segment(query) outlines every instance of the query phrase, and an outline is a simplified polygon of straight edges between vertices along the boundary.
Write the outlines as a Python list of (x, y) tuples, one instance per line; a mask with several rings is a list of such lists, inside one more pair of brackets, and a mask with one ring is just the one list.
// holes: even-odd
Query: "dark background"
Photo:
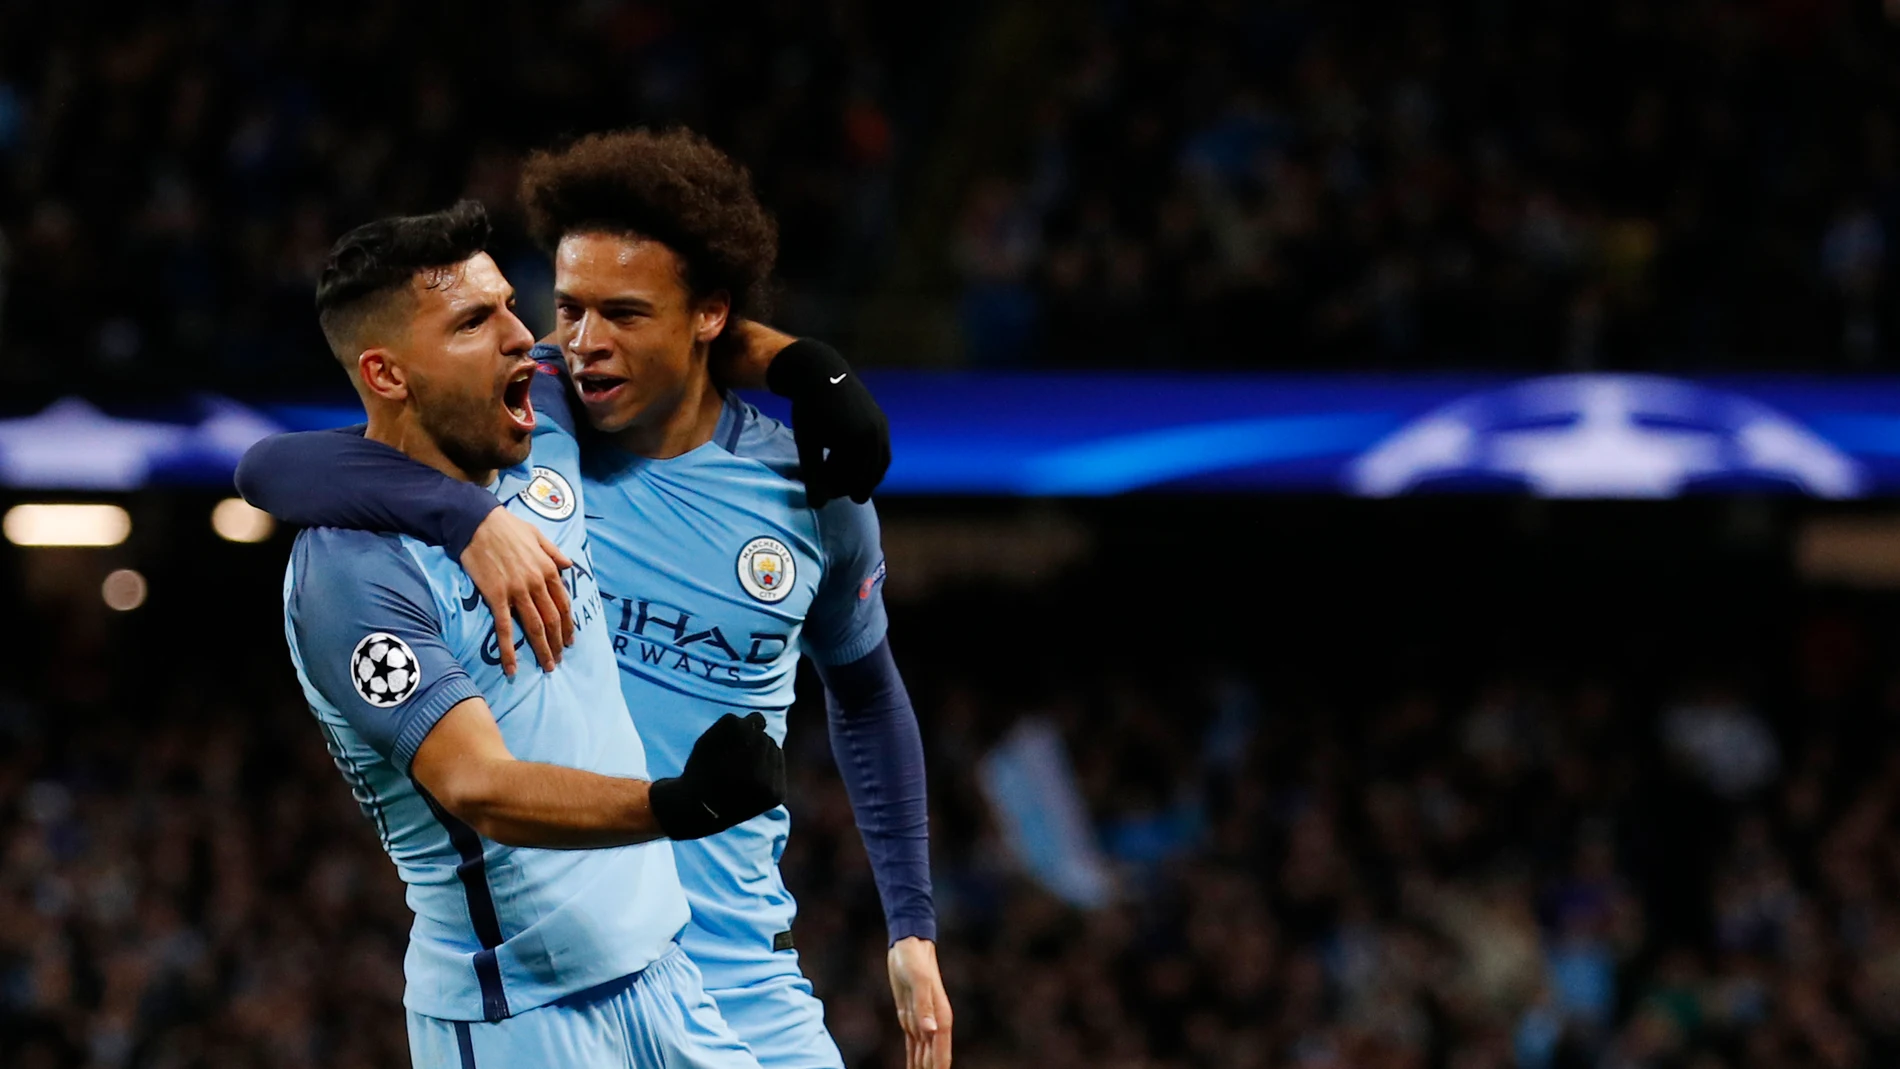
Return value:
[[(1900, 71), (1887, 7), (1823, 0), (1639, 3), (1079, 2), (666, 4), (0, 3), (0, 395), (16, 410), (65, 392), (133, 399), (194, 389), (289, 396), (340, 388), (309, 314), (313, 271), (333, 237), (366, 218), (480, 196), (500, 219), (499, 259), (526, 297), (546, 287), (546, 261), (522, 240), (510, 192), (524, 151), (602, 126), (687, 122), (750, 165), (784, 229), (778, 323), (835, 340), (857, 364), (944, 367), (1892, 371), (1897, 351), (1889, 238), (1900, 215)], [(894, 646), (916, 699), (931, 760), (934, 862), (960, 1064), (981, 1069), (1583, 1069), (1870, 1069), (1900, 1060), (1899, 675), (1900, 605), (1888, 591), (1821, 583), (1796, 566), (1804, 531), (1882, 511), (1749, 496), (1635, 505), (1463, 497), (1383, 502), (1148, 495), (1103, 501), (884, 500)], [(134, 539), (111, 551), (0, 549), (0, 1065), (30, 1069), (401, 1065), (402, 890), (312, 732), (282, 648), (279, 593), (289, 532), (254, 547), (218, 541), (204, 519), (216, 494), (130, 494)], [(882, 923), (811, 691), (791, 731), (800, 948), (852, 1068), (902, 1064), (882, 963)], [(1121, 893), (1108, 909), (1068, 907), (1018, 874), (975, 776), (982, 755), (1033, 717), (1059, 730)], [(101, 577), (126, 565), (150, 579), (150, 600), (127, 614), (100, 605)]]
[[(1803, 582), (1791, 562), (1801, 525), (1860, 512), (1769, 498), (1632, 505), (1495, 500), (1230, 500), (1155, 496), (1105, 502), (892, 501), (883, 506), (893, 576), (936, 576), (892, 591), (894, 641), (919, 708), (931, 761), (935, 871), (961, 1062), (968, 1065), (1391, 1066), (1574, 1065), (1815, 1066), (1884, 1064), (1900, 1047), (1893, 1014), (1895, 730), (1900, 724), (1894, 599)], [(10, 1065), (402, 1065), (400, 954), (408, 923), (400, 889), (309, 726), (276, 630), (285, 533), (254, 547), (218, 542), (202, 521), (212, 499), (163, 493), (130, 499), (136, 536), (113, 551), (8, 550), (0, 569), (19, 629), (0, 718), (1, 1049)], [(882, 918), (827, 750), (816, 690), (803, 691), (790, 735), (797, 828), (784, 864), (801, 902), (800, 947), (853, 1066), (901, 1060), (882, 970)], [(1028, 715), (1057, 725), (1124, 893), (1111, 909), (1072, 910), (1016, 874), (975, 776), (979, 756)], [(1672, 709), (1730, 707), (1764, 727), (1781, 761), (1770, 782), (1726, 796), (1666, 742)], [(943, 540), (1058, 529), (1080, 546), (1029, 577), (931, 570)], [(153, 594), (140, 610), (114, 615), (95, 599), (100, 575), (122, 565), (144, 570)], [(1542, 1055), (1525, 1039), (1543, 1022), (1565, 1037)]]
[(864, 363), (1095, 366), (1886, 369), (1894, 362), (1892, 232), (1900, 213), (1900, 93), (1894, 16), (1879, 3), (1826, 0), (1565, 3), (1158, 0), (877, 4), (848, 0), (724, 4), (285, 2), (38, 3), (0, 2), (0, 210), (6, 379), (298, 385), (330, 379), (308, 312), (313, 272), (336, 233), (374, 216), (479, 196), (502, 217), (501, 261), (525, 294), (538, 293), (547, 266), (520, 238), (511, 192), (523, 152), (591, 130), (638, 123), (694, 125), (748, 164), (784, 228), (780, 322), (839, 341)]

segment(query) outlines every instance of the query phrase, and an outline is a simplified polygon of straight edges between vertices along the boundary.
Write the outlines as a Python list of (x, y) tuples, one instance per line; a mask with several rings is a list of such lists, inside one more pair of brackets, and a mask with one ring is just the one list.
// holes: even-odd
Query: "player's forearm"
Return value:
[(608, 776), (550, 764), (510, 760), (485, 762), (452, 778), (438, 802), (485, 837), (505, 845), (555, 849), (598, 848), (642, 843), (662, 836), (649, 800), (649, 781)]
[(715, 834), (782, 804), (785, 794), (784, 755), (767, 731), (763, 714), (721, 716), (695, 743), (681, 774), (656, 782), (607, 776), (563, 766), (517, 760), (512, 756), (484, 698), (469, 695), (435, 720), (418, 717), (406, 733), (399, 734), (391, 753), (400, 760), (409, 734), (424, 733), (407, 760), (410, 774), (438, 806), (486, 838), (511, 846), (559, 849), (630, 845), (665, 836), (678, 840)]
[(796, 340), (793, 336), (760, 323), (741, 319), (730, 325), (739, 344), (728, 347), (717, 347), (716, 365), (711, 369), (717, 382), (728, 387), (742, 389), (766, 389), (769, 367), (779, 353)]
[(283, 521), (298, 525), (399, 532), (445, 548), (458, 559), (476, 530), (500, 503), (485, 489), (449, 477), (381, 443), (363, 438), (361, 426), (328, 431), (293, 432), (270, 436), (252, 445), (240, 462), (235, 481), (244, 499)]
[(883, 642), (865, 657), (848, 665), (819, 667), (826, 689), (833, 754), (847, 791), (886, 914), (889, 938), (894, 942), (913, 936), (934, 941), (937, 933), (929, 866), (927, 788), (921, 734), (916, 716), (887, 642)]

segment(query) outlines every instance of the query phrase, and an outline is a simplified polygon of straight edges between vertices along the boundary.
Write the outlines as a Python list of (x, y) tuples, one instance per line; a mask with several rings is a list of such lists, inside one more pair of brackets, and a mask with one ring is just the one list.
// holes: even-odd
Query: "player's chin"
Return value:
[(609, 402), (593, 403), (583, 400), (581, 406), (591, 428), (599, 433), (612, 434), (625, 429), (633, 423), (639, 412), (639, 406), (622, 402), (617, 399)]
[(525, 462), (531, 454), (532, 442), (532, 432), (518, 427), (509, 427), (504, 444), (499, 451), (499, 458), (502, 462), (496, 467), (512, 467)]

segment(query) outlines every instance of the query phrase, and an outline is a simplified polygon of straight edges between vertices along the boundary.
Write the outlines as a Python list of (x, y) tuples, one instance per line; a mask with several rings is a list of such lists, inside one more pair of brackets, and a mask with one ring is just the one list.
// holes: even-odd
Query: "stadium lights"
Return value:
[(72, 546), (105, 547), (121, 544), (131, 532), (130, 515), (120, 506), (103, 504), (22, 504), (9, 509), (0, 525), (8, 541), (20, 546)]
[(102, 584), (101, 593), (104, 602), (110, 609), (121, 612), (133, 611), (145, 602), (148, 592), (147, 580), (138, 571), (130, 569), (118, 569), (107, 575)]
[(211, 522), (214, 531), (225, 540), (240, 543), (257, 543), (267, 540), (274, 531), (274, 521), (268, 513), (253, 507), (239, 498), (228, 498), (219, 501), (212, 511)]

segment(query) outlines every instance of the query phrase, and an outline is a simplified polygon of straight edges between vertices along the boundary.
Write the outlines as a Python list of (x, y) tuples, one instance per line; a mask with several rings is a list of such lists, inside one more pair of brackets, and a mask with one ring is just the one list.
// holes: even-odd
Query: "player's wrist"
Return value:
[(791, 400), (826, 386), (835, 385), (840, 378), (850, 374), (851, 366), (838, 351), (822, 341), (810, 338), (799, 338), (790, 343), (776, 355), (766, 370), (766, 383), (771, 392)]
[(468, 498), (465, 504), (447, 516), (442, 547), (458, 564), (477, 536), (495, 517), (497, 510), (507, 516), (505, 505), (485, 489), (475, 488), (487, 500), (486, 504), (474, 498)]
[(648, 802), (656, 825), (665, 837), (678, 841), (698, 839), (714, 834), (728, 827), (706, 803), (691, 783), (683, 777), (669, 777), (653, 781), (648, 792)]
[(887, 930), (889, 946), (894, 947), (908, 940), (916, 940), (934, 945), (938, 935), (936, 917), (932, 916), (906, 916), (887, 919)]
[(763, 714), (755, 711), (742, 718), (730, 713), (723, 715), (697, 739), (679, 776), (654, 781), (648, 792), (656, 823), (669, 838), (684, 840), (700, 838), (726, 830), (782, 804), (786, 790), (783, 752), (767, 732)]

